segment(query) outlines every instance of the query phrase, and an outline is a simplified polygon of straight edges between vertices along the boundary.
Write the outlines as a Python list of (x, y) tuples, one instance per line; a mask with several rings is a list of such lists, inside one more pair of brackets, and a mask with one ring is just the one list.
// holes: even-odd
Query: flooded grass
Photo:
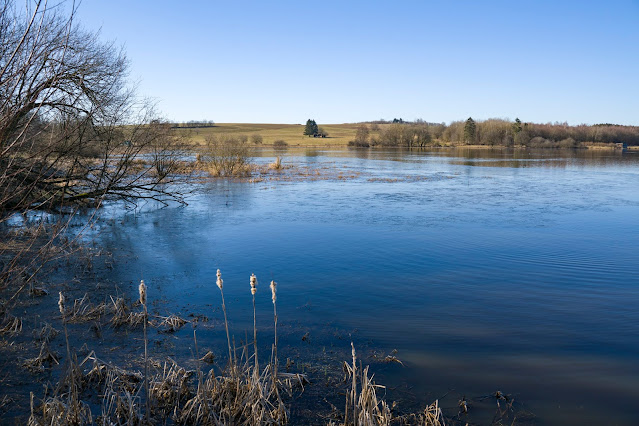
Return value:
[[(386, 403), (387, 388), (374, 382), (370, 368), (357, 359), (352, 342), (352, 363), (336, 362), (339, 352), (319, 362), (311, 357), (305, 362), (295, 362), (285, 354), (285, 362), (280, 361), (281, 348), (278, 348), (277, 283), (271, 281), (269, 294), (273, 308), (273, 339), (269, 358), (258, 363), (258, 324), (254, 322), (253, 337), (236, 344), (235, 336), (227, 335), (228, 358), (222, 357), (220, 348), (199, 352), (197, 330), (198, 320), (188, 321), (175, 314), (162, 316), (147, 314), (147, 287), (141, 281), (139, 301), (129, 302), (122, 296), (102, 297), (109, 301), (93, 303), (87, 293), (70, 301), (61, 291), (57, 303), (60, 316), (48, 315), (51, 320), (62, 325), (64, 342), (60, 342), (60, 331), (48, 322), (32, 330), (32, 342), (40, 347), (37, 356), (25, 359), (9, 380), (3, 380), (2, 417), (20, 419), (30, 425), (107, 424), (227, 424), (250, 425), (272, 424), (381, 425), (429, 425), (458, 424), (462, 419), (445, 418), (437, 400), (414, 413), (401, 413), (396, 403)], [(192, 325), (192, 358), (175, 360), (156, 347), (148, 347), (147, 326), (159, 333), (177, 334), (187, 323)], [(133, 342), (139, 353), (131, 359), (130, 355), (112, 357), (119, 349), (102, 345), (103, 339), (84, 341), (85, 337), (78, 330), (87, 325), (113, 337), (109, 341)], [(378, 365), (389, 364), (403, 365), (394, 352), (386, 355), (374, 353), (367, 358)], [(13, 333), (2, 336), (6, 345), (13, 346), (17, 337), (29, 346), (27, 333), (12, 326)], [(11, 391), (21, 379), (43, 384), (45, 388), (25, 387), (15, 395)], [(217, 284), (221, 294), (221, 309), (226, 313), (221, 275), (218, 270)], [(252, 297), (257, 293), (257, 279), (253, 274), (250, 280)], [(58, 353), (52, 347), (66, 346), (66, 354)], [(98, 350), (114, 360), (108, 361), (97, 355)], [(30, 305), (51, 313), (51, 309), (41, 305)], [(338, 408), (339, 398), (343, 398), (343, 409)], [(312, 400), (323, 401), (320, 409)], [(229, 324), (225, 314), (224, 324), (227, 331)], [(5, 345), (0, 351), (9, 355)], [(90, 349), (96, 342), (101, 348)], [(183, 333), (176, 343), (185, 338)]]

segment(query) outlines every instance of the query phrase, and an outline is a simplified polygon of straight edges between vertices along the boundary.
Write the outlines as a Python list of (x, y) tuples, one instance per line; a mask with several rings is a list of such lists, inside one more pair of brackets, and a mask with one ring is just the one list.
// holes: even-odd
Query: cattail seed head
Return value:
[(65, 311), (65, 298), (62, 292), (59, 292), (59, 301), (58, 303), (60, 312), (64, 317)]
[(255, 295), (256, 293), (257, 280), (255, 274), (252, 274), (250, 278), (251, 292), (252, 295)]
[(145, 286), (144, 280), (141, 280), (139, 287), (140, 303), (144, 305), (146, 305), (147, 299), (146, 284)]
[(276, 302), (276, 288), (277, 284), (275, 281), (271, 281), (270, 287), (272, 294), (272, 301), (274, 305)]
[(216, 283), (220, 290), (224, 289), (223, 288), (223, 281), (221, 277), (221, 272), (219, 268), (217, 271), (217, 279)]
[(352, 354), (353, 362), (355, 362), (356, 358), (356, 353), (353, 342), (351, 342), (352, 350)]

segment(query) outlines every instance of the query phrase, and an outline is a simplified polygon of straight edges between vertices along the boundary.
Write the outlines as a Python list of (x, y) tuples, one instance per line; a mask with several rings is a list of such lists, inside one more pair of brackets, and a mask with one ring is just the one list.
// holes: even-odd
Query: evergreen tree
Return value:
[(517, 117), (514, 124), (513, 122), (513, 131), (515, 135), (522, 131), (522, 124), (520, 119), (518, 118)]
[(464, 141), (469, 144), (471, 144), (475, 141), (476, 133), (476, 124), (474, 120), (470, 117), (469, 117), (466, 122), (464, 128)]
[(310, 119), (308, 120), (307, 120), (303, 134), (309, 136), (315, 136), (318, 132), (318, 127), (315, 121), (315, 120)]

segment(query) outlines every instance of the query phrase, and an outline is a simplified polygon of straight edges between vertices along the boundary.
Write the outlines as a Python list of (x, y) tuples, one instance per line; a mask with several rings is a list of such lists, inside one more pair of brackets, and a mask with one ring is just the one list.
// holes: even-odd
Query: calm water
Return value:
[[(214, 181), (201, 185), (185, 207), (143, 208), (140, 213), (112, 211), (97, 229), (99, 239), (120, 257), (111, 279), (131, 284), (142, 276), (149, 282), (156, 311), (207, 314), (217, 326), (199, 332), (204, 346), (223, 342), (218, 288), (214, 285), (216, 268), (222, 269), (233, 332), (242, 337), (252, 322), (248, 276), (254, 272), (260, 280), (258, 306), (265, 353), (272, 328), (269, 280), (279, 282), (278, 312), (283, 331), (281, 357), (301, 349), (317, 354), (333, 347), (339, 359), (349, 353), (351, 339), (363, 355), (376, 351), (386, 354), (395, 348), (405, 366), (378, 364), (374, 369), (378, 381), (411, 391), (405, 400), (430, 401), (452, 389), (452, 414), (459, 395), (480, 396), (499, 390), (513, 394), (545, 424), (584, 423), (631, 424), (639, 422), (639, 250), (639, 154), (612, 152), (526, 152), (445, 150), (411, 152), (292, 150), (283, 153), (284, 164), (294, 164), (311, 177), (253, 182)], [(264, 150), (256, 162), (272, 162), (275, 153)]]

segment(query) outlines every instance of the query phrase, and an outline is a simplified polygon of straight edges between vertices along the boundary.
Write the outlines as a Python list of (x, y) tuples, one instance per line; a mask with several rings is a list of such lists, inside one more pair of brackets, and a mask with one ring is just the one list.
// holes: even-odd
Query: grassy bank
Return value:
[(303, 135), (304, 126), (297, 124), (266, 124), (244, 123), (219, 123), (212, 127), (189, 129), (174, 129), (175, 132), (186, 137), (196, 144), (203, 144), (207, 137), (218, 134), (226, 134), (245, 135), (250, 138), (254, 135), (261, 135), (263, 145), (273, 145), (275, 141), (281, 140), (292, 146), (322, 147), (327, 146), (346, 146), (350, 140), (354, 139), (358, 124), (330, 124), (321, 126), (329, 135), (325, 138), (314, 138)]

